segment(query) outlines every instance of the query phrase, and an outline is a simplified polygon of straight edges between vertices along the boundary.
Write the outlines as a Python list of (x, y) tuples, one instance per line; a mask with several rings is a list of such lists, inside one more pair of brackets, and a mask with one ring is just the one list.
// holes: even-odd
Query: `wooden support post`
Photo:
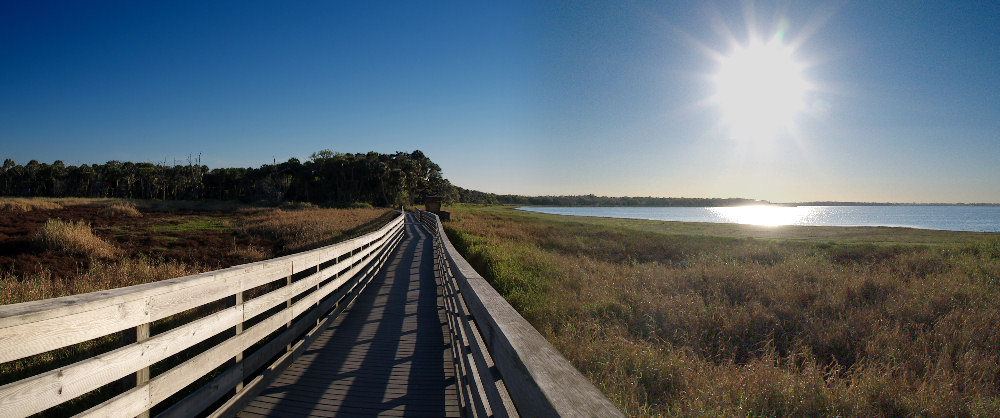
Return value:
[[(317, 281), (314, 292), (318, 292), (321, 287), (322, 281)], [(313, 309), (318, 309), (322, 301), (319, 297), (313, 307)], [(320, 275), (322, 263), (317, 264), (315, 274)], [(323, 317), (322, 315), (318, 315), (315, 321), (316, 325), (319, 325)]]
[[(292, 301), (293, 295), (289, 295), (286, 301), (286, 309), (290, 309), (292, 306)], [(292, 282), (292, 275), (286, 276), (286, 287), (291, 286)], [(291, 318), (286, 324), (286, 329), (290, 329), (292, 325), (292, 321), (295, 318)], [(286, 346), (286, 352), (290, 352), (292, 348), (292, 344), (290, 341)]]
[[(234, 295), (234, 306), (238, 306), (244, 304), (244, 294), (241, 290)], [(235, 328), (235, 335), (238, 336), (244, 332), (244, 322), (246, 318), (242, 318), (244, 320), (237, 324)], [(245, 353), (241, 351), (234, 358), (234, 363), (241, 365), (243, 361), (243, 358)], [(244, 385), (243, 378), (236, 384), (235, 391), (237, 394), (243, 390)], [(241, 376), (245, 378), (246, 371), (242, 371)]]
[[(124, 345), (143, 342), (150, 338), (150, 323), (144, 323), (133, 328), (122, 331), (122, 338)], [(143, 385), (150, 380), (150, 373), (149, 366), (136, 371), (132, 376), (127, 376), (121, 380), (122, 384), (123, 390), (127, 391), (139, 386)], [(148, 409), (137, 416), (140, 418), (149, 418), (150, 415)]]

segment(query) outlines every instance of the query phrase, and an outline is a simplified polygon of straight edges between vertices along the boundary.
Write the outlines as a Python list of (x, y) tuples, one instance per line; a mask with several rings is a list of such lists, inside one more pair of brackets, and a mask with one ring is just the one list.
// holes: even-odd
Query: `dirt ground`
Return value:
[(95, 235), (119, 248), (128, 257), (144, 256), (153, 259), (174, 260), (199, 266), (203, 270), (212, 270), (252, 261), (240, 255), (236, 248), (252, 246), (268, 254), (274, 254), (277, 244), (263, 237), (238, 235), (234, 227), (242, 214), (238, 212), (183, 210), (163, 212), (141, 210), (143, 217), (117, 217), (99, 213), (102, 205), (75, 205), (53, 210), (0, 211), (0, 271), (11, 272), (16, 276), (27, 277), (48, 269), (54, 278), (71, 277), (88, 268), (92, 261), (87, 257), (33, 247), (31, 239), (39, 228), (50, 218), (89, 222)]

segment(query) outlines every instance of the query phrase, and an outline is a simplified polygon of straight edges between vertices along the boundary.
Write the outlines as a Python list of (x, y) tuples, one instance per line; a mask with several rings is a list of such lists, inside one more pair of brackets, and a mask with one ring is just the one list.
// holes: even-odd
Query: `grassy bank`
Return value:
[(564, 354), (630, 415), (897, 416), (915, 415), (1000, 416), (1000, 260), (1000, 235), (930, 231), (894, 228), (768, 227), (566, 217), (520, 212), (503, 208), (451, 207), (453, 221), (445, 225), (450, 238), (475, 267)]

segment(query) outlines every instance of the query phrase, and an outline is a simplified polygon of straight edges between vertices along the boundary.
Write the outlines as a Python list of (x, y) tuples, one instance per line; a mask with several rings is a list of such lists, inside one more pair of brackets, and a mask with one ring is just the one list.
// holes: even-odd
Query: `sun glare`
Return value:
[(770, 41), (751, 40), (747, 45), (739, 47), (721, 60), (719, 71), (713, 76), (717, 88), (714, 100), (722, 107), (724, 122), (731, 130), (732, 135), (741, 139), (756, 139), (772, 137), (781, 131), (790, 129), (797, 114), (804, 109), (804, 96), (809, 87), (802, 77), (802, 65), (794, 60), (791, 48), (784, 44), (777, 35)]
[(764, 206), (757, 205), (753, 206), (729, 207), (721, 207), (709, 208), (712, 212), (729, 222), (733, 223), (766, 226), (795, 225), (814, 214), (815, 209), (807, 207), (798, 207)]

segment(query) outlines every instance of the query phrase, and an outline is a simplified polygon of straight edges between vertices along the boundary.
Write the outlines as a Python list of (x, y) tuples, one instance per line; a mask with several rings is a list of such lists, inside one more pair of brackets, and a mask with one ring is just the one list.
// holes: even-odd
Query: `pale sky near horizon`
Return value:
[[(294, 157), (302, 159), (321, 149), (352, 153), (423, 150), (455, 185), (488, 192), (539, 195), (581, 194), (680, 197), (739, 197), (780, 201), (1000, 202), (1000, 3), (967, 1), (707, 2), (637, 0), (621, 2), (234, 2), (80, 2), (40, 1), (0, 3), (0, 159), (101, 163), (112, 160), (174, 163), (199, 154), (208, 167), (257, 166)], [(737, 138), (726, 125), (721, 108), (712, 99), (721, 59), (754, 36), (767, 39), (780, 31), (810, 87), (790, 127), (766, 138)]]

